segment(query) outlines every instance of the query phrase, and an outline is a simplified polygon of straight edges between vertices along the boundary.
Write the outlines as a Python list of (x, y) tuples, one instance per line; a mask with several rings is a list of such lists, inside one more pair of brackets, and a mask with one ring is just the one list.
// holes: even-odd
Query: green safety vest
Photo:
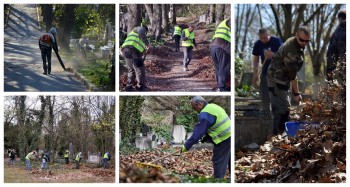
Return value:
[(184, 41), (182, 41), (182, 46), (187, 47), (194, 46), (193, 42), (194, 36), (194, 32), (192, 32), (190, 33), (188, 29), (186, 29), (184, 30), (185, 34), (185, 37), (189, 38), (188, 39)]
[(66, 152), (64, 155), (65, 158), (68, 158), (69, 156), (69, 152)]
[(226, 24), (227, 19), (226, 19), (222, 21), (217, 28), (215, 32), (215, 36), (214, 34), (213, 39), (217, 38), (221, 38), (229, 42), (231, 41), (231, 36), (230, 29)]
[(138, 50), (138, 51), (142, 53), (145, 50), (146, 46), (144, 43), (139, 37), (138, 33), (137, 33), (133, 31), (131, 31), (128, 35), (122, 46), (123, 47), (128, 46), (132, 46)]
[(215, 104), (207, 104), (202, 110), (201, 112), (206, 112), (216, 117), (216, 121), (215, 124), (210, 127), (209, 126), (208, 132), (209, 136), (210, 136), (215, 144), (218, 144), (231, 137), (231, 121), (229, 117), (223, 108)]
[(105, 153), (103, 158), (109, 159), (108, 155), (109, 154)]
[(77, 161), (81, 161), (79, 160), (81, 159), (79, 154), (77, 155), (75, 160)]
[(175, 26), (174, 29), (174, 35), (173, 33), (174, 37), (176, 35), (180, 35), (181, 37), (181, 28), (179, 26)]

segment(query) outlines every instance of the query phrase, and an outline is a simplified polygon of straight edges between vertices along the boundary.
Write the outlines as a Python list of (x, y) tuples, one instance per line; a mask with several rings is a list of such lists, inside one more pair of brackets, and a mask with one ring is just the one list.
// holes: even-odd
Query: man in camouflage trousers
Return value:
[(268, 81), (269, 93), (271, 101), (271, 106), (273, 117), (273, 134), (282, 134), (284, 131), (284, 125), (289, 119), (289, 107), (291, 106), (290, 91), (290, 87), (294, 98), (298, 102), (300, 102), (302, 98), (299, 89), (297, 79), (297, 73), (301, 68), (304, 63), (304, 50), (310, 39), (310, 29), (306, 26), (302, 26), (298, 28), (296, 35), (288, 39), (279, 49), (272, 58), (271, 64), (268, 70)]

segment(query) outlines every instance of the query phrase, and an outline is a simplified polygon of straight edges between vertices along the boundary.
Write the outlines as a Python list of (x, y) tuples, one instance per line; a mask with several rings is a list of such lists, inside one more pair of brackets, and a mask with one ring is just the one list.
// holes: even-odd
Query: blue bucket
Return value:
[(295, 137), (295, 136), (297, 132), (301, 127), (301, 124), (303, 123), (299, 122), (286, 122), (285, 125), (285, 130), (288, 136), (291, 137)]

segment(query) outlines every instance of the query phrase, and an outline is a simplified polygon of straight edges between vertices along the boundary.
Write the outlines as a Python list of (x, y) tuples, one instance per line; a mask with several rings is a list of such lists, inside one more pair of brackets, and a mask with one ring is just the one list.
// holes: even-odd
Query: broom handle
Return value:
[(177, 150), (179, 151), (176, 151), (167, 155), (164, 156), (160, 158), (158, 158), (148, 163), (153, 163), (168, 157), (172, 155), (181, 151), (182, 150)]

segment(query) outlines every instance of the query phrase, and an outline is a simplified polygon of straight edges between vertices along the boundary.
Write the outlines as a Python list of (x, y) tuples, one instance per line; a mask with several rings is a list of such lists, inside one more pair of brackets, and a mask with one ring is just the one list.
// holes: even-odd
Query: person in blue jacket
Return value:
[(199, 119), (197, 123), (194, 128), (194, 131), (192, 135), (185, 143), (181, 150), (182, 153), (187, 151), (203, 137), (210, 141), (214, 144), (212, 161), (214, 169), (214, 178), (224, 178), (228, 167), (230, 173), (231, 171), (230, 165), (231, 161), (231, 122), (230, 118), (227, 114), (223, 108), (215, 104), (209, 103), (203, 98), (200, 96), (195, 96), (191, 102), (192, 107), (195, 111), (199, 112)]

